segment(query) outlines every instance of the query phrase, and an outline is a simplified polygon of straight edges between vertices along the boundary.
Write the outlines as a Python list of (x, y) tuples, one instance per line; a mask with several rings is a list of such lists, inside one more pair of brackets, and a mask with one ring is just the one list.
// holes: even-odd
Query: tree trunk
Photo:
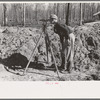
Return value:
[(82, 25), (83, 18), (82, 14), (83, 14), (82, 8), (82, 4), (80, 2), (80, 25)]
[(4, 12), (4, 16), (3, 25), (6, 26), (7, 25), (7, 21), (6, 23), (7, 20), (7, 18), (6, 11), (7, 11), (6, 4), (3, 4)]
[(67, 8), (66, 19), (66, 25), (69, 25), (68, 19), (69, 17), (69, 11), (70, 3), (67, 4)]
[(54, 3), (54, 14), (56, 14), (56, 3)]
[(26, 20), (25, 15), (25, 3), (23, 3), (23, 26), (25, 26), (25, 18)]
[(59, 18), (59, 3), (57, 3), (57, 15)]
[(13, 23), (14, 26), (18, 24), (17, 17), (17, 4), (14, 4), (13, 17), (14, 15), (13, 21), (14, 19), (14, 25)]
[(35, 11), (35, 16), (36, 24), (38, 24), (38, 4), (36, 4)]
[(63, 4), (63, 18), (65, 21), (65, 4)]

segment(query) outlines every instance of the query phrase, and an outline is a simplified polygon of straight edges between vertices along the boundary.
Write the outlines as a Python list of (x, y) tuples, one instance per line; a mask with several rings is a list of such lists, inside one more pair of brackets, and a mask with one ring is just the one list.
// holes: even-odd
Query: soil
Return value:
[[(47, 64), (47, 58), (45, 40), (43, 35), (42, 37), (37, 48), (36, 49), (34, 55), (31, 60), (31, 62), (24, 76), (23, 73), (29, 60), (33, 50), (39, 38), (39, 37), (42, 33), (42, 28), (22, 27), (0, 27), (0, 80), (3, 81), (78, 81), (95, 80), (99, 80), (100, 78), (100, 73), (99, 75), (100, 69), (100, 52), (99, 54), (100, 48), (100, 22), (94, 22), (92, 23), (87, 23), (81, 26), (77, 26), (73, 28), (75, 36), (76, 36), (75, 43), (75, 48), (74, 63), (75, 69), (73, 69), (71, 73), (68, 73), (67, 71), (64, 73), (59, 72), (59, 78), (57, 72), (54, 65), (54, 62), (51, 55), (50, 48), (48, 50), (49, 59)], [(53, 50), (55, 58), (56, 58), (57, 66), (60, 66), (61, 62), (60, 52), (61, 50), (61, 46), (59, 36), (53, 32), (52, 26), (48, 26), (47, 28), (47, 32), (49, 36)]]

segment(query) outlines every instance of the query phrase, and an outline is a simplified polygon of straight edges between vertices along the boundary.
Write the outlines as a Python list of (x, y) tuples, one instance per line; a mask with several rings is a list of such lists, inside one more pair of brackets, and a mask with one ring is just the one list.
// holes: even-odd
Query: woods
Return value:
[(45, 19), (49, 18), (49, 15), (52, 13), (56, 14), (59, 18), (59, 21), (61, 21), (72, 26), (78, 25), (82, 25), (82, 22), (89, 22), (94, 21), (99, 19), (98, 16), (93, 17), (95, 16), (92, 15), (100, 10), (100, 4), (94, 3), (81, 3), (83, 4), (79, 3), (26, 3), (28, 4), (22, 3), (14, 3), (10, 4), (6, 3), (7, 4), (3, 3), (3, 5), (1, 2), (0, 6), (1, 10), (0, 19), (1, 17), (0, 22), (0, 24), (4, 26), (6, 25), (11, 26), (19, 25), (20, 26), (32, 26), (40, 24), (39, 20), (42, 18), (46, 18)]

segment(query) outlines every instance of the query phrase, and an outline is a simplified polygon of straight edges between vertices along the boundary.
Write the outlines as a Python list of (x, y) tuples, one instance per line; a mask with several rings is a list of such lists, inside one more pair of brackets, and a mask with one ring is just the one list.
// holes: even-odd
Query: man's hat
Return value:
[(57, 15), (53, 14), (51, 14), (50, 16), (50, 20), (51, 18), (55, 19), (58, 19)]

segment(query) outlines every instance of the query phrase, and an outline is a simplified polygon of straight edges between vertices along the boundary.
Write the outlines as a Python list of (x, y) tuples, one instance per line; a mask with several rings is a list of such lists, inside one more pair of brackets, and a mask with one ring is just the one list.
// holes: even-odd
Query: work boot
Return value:
[(65, 65), (62, 63), (60, 67), (59, 65), (59, 70), (63, 70)]
[(67, 70), (70, 74), (72, 71), (73, 69), (74, 71), (74, 66), (73, 62), (69, 61), (67, 67), (68, 65)]
[(59, 71), (62, 73), (64, 73), (68, 70), (65, 70), (64, 65), (63, 63), (59, 68)]
[(59, 71), (63, 74), (67, 74), (69, 72), (67, 70), (63, 69)]

